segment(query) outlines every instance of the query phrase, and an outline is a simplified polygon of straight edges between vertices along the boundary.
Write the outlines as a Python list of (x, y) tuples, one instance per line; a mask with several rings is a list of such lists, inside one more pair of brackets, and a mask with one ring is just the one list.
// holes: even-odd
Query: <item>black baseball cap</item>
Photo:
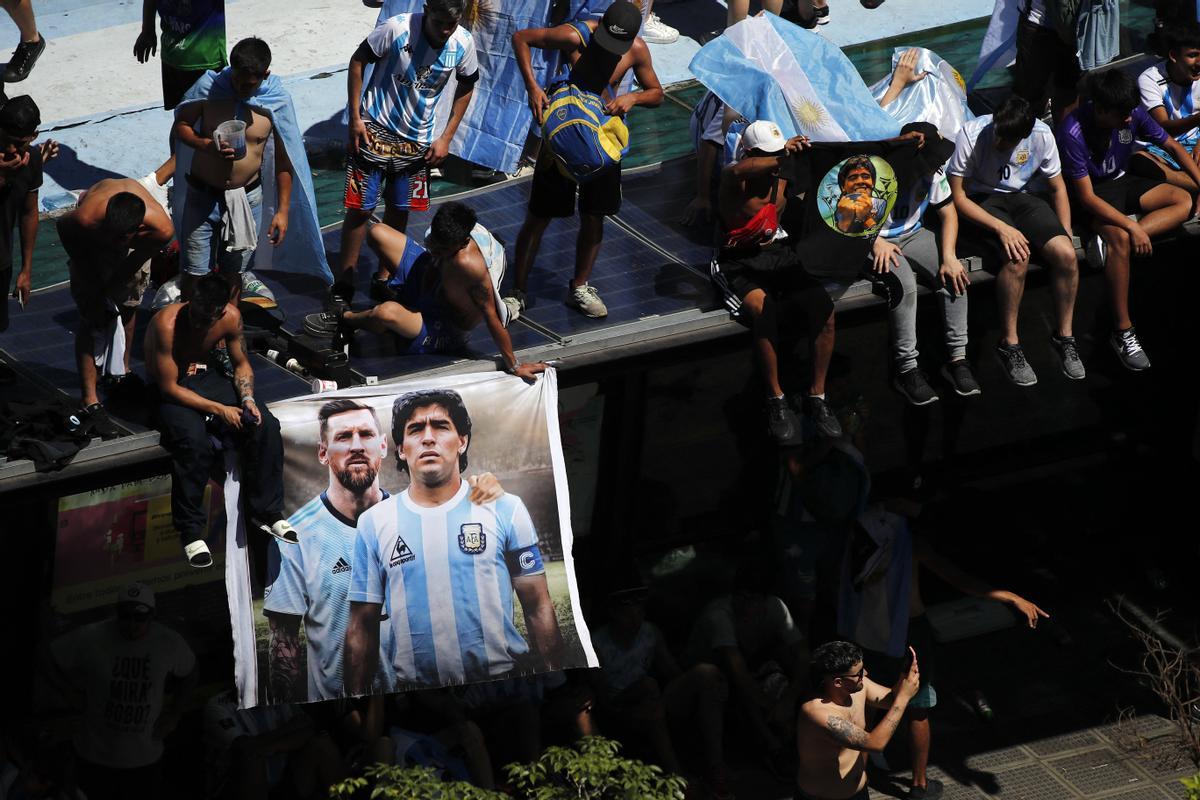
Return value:
[(615, 0), (604, 13), (592, 37), (593, 41), (603, 49), (615, 55), (622, 56), (630, 50), (643, 22), (641, 12), (633, 3), (626, 0)]

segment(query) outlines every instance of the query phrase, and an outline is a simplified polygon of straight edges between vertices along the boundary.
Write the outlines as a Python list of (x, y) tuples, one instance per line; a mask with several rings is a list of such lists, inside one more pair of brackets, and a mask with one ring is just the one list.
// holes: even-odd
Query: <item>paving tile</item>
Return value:
[(1094, 747), (1103, 743), (1101, 739), (1089, 730), (1081, 730), (1041, 740), (1026, 745), (1035, 755), (1043, 757), (1058, 755), (1071, 751)]
[(998, 784), (996, 796), (1009, 800), (1063, 800), (1080, 796), (1062, 784), (1044, 764), (1033, 762), (1000, 772), (995, 775)]
[(988, 771), (1004, 769), (1029, 762), (1035, 757), (1026, 748), (1018, 746), (977, 754), (965, 758), (965, 765), (971, 769)]
[(1148, 785), (1149, 781), (1129, 763), (1129, 757), (1120, 755), (1108, 747), (1096, 750), (1063, 757), (1047, 762), (1047, 766), (1074, 787), (1085, 797), (1108, 791), (1121, 789), (1135, 784)]

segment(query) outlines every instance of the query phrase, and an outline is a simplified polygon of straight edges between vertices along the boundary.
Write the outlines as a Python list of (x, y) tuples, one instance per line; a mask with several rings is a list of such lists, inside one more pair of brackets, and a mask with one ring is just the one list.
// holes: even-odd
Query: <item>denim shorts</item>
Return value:
[[(253, 261), (255, 249), (233, 252), (225, 250), (221, 218), (225, 208), (223, 191), (215, 189), (201, 189), (188, 182), (186, 186), (186, 198), (179, 237), (181, 244), (181, 268), (183, 272), (195, 276), (203, 276), (215, 268), (223, 274), (242, 273), (249, 269)], [(256, 228), (261, 228), (262, 216), (262, 188), (261, 183), (246, 191)]]

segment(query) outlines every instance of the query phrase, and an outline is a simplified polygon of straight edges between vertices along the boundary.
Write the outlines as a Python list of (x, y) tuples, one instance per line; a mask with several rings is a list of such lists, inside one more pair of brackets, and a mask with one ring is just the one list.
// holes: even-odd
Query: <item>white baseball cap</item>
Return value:
[(140, 582), (133, 582), (121, 590), (118, 600), (118, 605), (136, 607), (139, 613), (148, 614), (155, 609), (155, 596), (153, 590), (145, 584)]
[(747, 126), (742, 135), (739, 146), (739, 154), (743, 154), (751, 150), (757, 150), (764, 153), (773, 154), (784, 150), (787, 140), (777, 125), (769, 120), (758, 120)]

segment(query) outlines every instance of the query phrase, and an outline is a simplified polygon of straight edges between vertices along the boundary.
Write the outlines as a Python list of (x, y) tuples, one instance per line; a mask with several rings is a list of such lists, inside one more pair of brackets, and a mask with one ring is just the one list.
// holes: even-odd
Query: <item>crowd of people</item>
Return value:
[[(835, 301), (850, 285), (811, 274), (796, 243), (806, 198), (795, 179), (814, 143), (711, 94), (696, 108), (697, 192), (684, 221), (714, 235), (713, 284), (735, 319), (749, 328), (765, 394), (766, 427), (786, 466), (777, 519), (777, 563), (745, 559), (726, 593), (700, 604), (684, 646), (674, 648), (647, 615), (645, 585), (610, 586), (593, 635), (600, 671), (518, 677), (463, 687), (294, 706), (303, 678), (286, 656), (314, 617), (277, 595), (267, 607), (272, 633), (271, 677), (280, 705), (239, 711), (233, 691), (212, 696), (203, 709), (207, 792), (213, 797), (316, 796), (369, 762), (423, 763), (488, 789), (503, 784), (500, 764), (535, 759), (544, 743), (602, 731), (669, 770), (692, 776), (692, 797), (731, 798), (730, 741), (792, 784), (802, 800), (866, 799), (868, 754), (881, 752), (904, 723), (912, 757), (910, 798), (938, 798), (943, 788), (927, 774), (936, 647), (919, 588), (922, 567), (964, 593), (1009, 604), (1032, 629), (1047, 612), (1017, 593), (993, 588), (950, 563), (910, 530), (921, 509), (870, 498), (859, 427), (839, 418), (825, 391), (836, 331)], [(984, 391), (967, 357), (969, 274), (959, 257), (975, 254), (995, 276), (1001, 331), (995, 354), (1013, 385), (1036, 384), (1017, 323), (1031, 262), (1047, 268), (1056, 316), (1047, 342), (1067, 380), (1088, 377), (1072, 328), (1080, 271), (1073, 235), (1106, 278), (1112, 356), (1130, 372), (1151, 368), (1130, 314), (1131, 267), (1200, 210), (1200, 24), (1174, 20), (1159, 31), (1163, 58), (1135, 78), (1118, 69), (1083, 71), (1054, 28), (1045, 0), (1027, 0), (1021, 6), (1014, 91), (992, 111), (948, 132), (925, 120), (905, 123), (896, 141), (923, 154), (919, 180), (890, 207), (872, 194), (879, 178), (870, 157), (846, 159), (830, 224), (843, 233), (871, 238), (860, 276), (888, 282), (893, 386), (913, 406), (939, 399), (918, 363), (917, 285), (931, 288), (943, 319), (943, 378), (956, 394), (968, 398)], [(297, 200), (308, 161), (287, 133), (291, 99), (271, 70), (271, 47), (252, 36), (225, 52), (223, 3), (146, 2), (134, 55), (143, 62), (161, 45), (163, 106), (175, 111), (170, 160), (145, 177), (101, 180), (55, 226), (69, 261), (82, 415), (103, 437), (118, 435), (100, 391), (142, 391), (128, 359), (153, 257), (178, 245), (177, 296), (155, 312), (145, 333), (148, 402), (172, 460), (172, 514), (188, 564), (201, 569), (214, 563), (204, 538), (204, 488), (222, 452), (241, 454), (247, 514), (286, 565), (321, 528), (284, 511), (280, 424), (256, 398), (238, 304), (262, 229), (276, 247), (301, 223)], [(519, 360), (506, 327), (530, 307), (529, 284), (544, 233), (554, 218), (579, 216), (574, 268), (563, 302), (590, 319), (608, 315), (591, 274), (602, 246), (605, 220), (621, 208), (620, 154), (588, 172), (569, 146), (547, 136), (536, 155), (526, 214), (514, 247), (515, 281), (505, 287), (506, 247), (463, 201), (440, 204), (423, 238), (409, 234), (409, 213), (429, 210), (430, 172), (445, 161), (481, 75), (463, 0), (427, 0), (422, 11), (387, 18), (365, 37), (348, 62), (348, 146), (340, 256), (324, 310), (303, 320), (306, 333), (344, 343), (361, 331), (393, 338), (400, 355), (458, 350), (472, 328), (486, 326), (509, 373), (532, 383), (547, 365)], [(45, 675), (84, 716), (68, 757), (51, 742), (7, 732), (0, 797), (158, 797), (163, 746), (196, 682), (196, 659), (182, 637), (157, 621), (154, 591), (135, 583), (121, 593), (114, 618), (70, 632), (45, 653)], [(593, 102), (594, 135), (600, 143), (635, 106), (657, 107), (665, 98), (641, 30), (671, 36), (649, 10), (616, 0), (599, 17), (515, 32), (511, 46), (535, 121)], [(22, 243), (14, 296), (29, 303), (42, 164), (56, 153), (53, 142), (34, 145), (41, 116), (32, 98), (20, 95), (0, 106), (0, 205), (4, 210), (0, 280), (9, 291), (14, 230)], [(358, 633), (345, 685), (366, 695), (383, 611), (382, 588), (352, 587), (363, 615), (347, 623)], [(30, 18), (10, 70), (27, 75), (44, 46), (25, 0), (4, 7)], [(532, 637), (551, 642), (559, 631), (538, 630), (536, 610), (549, 602), (542, 576), (534, 587), (513, 581)], [(899, 59), (882, 107), (925, 78), (913, 50)], [(783, 0), (774, 10), (810, 29), (828, 20), (827, 3)], [(354, 308), (362, 243), (380, 256), (366, 290), (371, 306)], [(538, 80), (532, 50), (555, 54), (562, 66), (553, 86)], [(800, 337), (809, 343), (811, 373), (795, 380), (789, 355)], [(813, 624), (814, 599), (835, 596), (836, 626)], [(332, 520), (352, 530), (369, 505), (349, 501)], [(275, 191), (273, 217), (262, 219), (264, 176)], [(355, 497), (383, 506), (388, 497), (368, 484)], [(745, 0), (728, 4), (731, 25), (746, 15)], [(174, 177), (176, 214), (170, 213), (164, 187)], [(812, 646), (832, 626), (838, 637)]]

